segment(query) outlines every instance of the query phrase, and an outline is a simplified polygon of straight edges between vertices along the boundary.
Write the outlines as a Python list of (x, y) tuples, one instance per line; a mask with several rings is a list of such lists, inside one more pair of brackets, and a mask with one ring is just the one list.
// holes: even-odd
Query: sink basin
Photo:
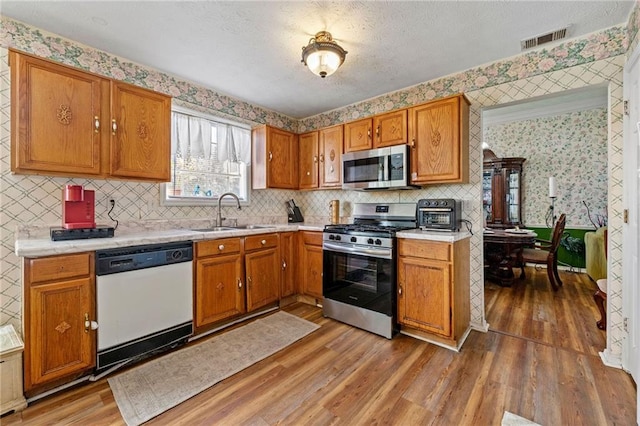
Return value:
[(237, 229), (260, 229), (273, 228), (276, 226), (270, 225), (243, 225), (235, 227)]
[(234, 230), (238, 228), (221, 226), (221, 227), (204, 228), (198, 229), (191, 229), (192, 231), (201, 232), (210, 232), (225, 231)]

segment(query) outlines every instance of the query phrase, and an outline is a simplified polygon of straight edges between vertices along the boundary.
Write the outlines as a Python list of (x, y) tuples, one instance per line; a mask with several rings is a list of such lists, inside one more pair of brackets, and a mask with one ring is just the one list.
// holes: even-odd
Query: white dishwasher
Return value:
[(192, 270), (193, 246), (191, 241), (184, 242), (147, 245), (96, 251), (97, 321), (97, 372), (137, 357), (185, 342), (193, 332), (193, 299)]

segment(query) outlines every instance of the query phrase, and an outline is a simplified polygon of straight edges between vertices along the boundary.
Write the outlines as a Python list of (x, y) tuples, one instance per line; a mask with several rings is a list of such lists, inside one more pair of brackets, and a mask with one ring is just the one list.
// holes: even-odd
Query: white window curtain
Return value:
[(173, 111), (172, 116), (173, 123), (172, 130), (172, 155), (179, 154), (183, 159), (194, 158), (202, 158), (209, 159), (211, 156), (212, 130), (217, 138), (213, 142), (217, 144), (217, 161), (222, 162), (228, 160), (232, 162), (242, 162), (249, 166), (251, 159), (251, 135), (249, 130), (227, 124), (219, 123), (205, 119), (184, 114)]

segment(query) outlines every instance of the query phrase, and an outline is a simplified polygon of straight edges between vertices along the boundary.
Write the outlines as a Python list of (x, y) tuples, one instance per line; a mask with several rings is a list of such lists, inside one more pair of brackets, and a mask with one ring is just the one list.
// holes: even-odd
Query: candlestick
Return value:
[(557, 194), (557, 187), (555, 177), (551, 176), (553, 177), (549, 177), (549, 197), (551, 198), (555, 198), (557, 197), (556, 192)]

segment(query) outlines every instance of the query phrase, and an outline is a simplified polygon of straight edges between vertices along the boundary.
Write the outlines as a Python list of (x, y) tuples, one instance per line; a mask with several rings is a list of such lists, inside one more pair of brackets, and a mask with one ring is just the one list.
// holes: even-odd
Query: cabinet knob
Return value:
[(282, 263), (282, 269), (285, 270), (287, 266), (287, 264), (285, 260), (283, 260)]
[(368, 129), (367, 131), (367, 135), (370, 140), (371, 138), (371, 129)]
[(415, 148), (415, 139), (414, 137), (411, 141), (410, 147), (411, 146), (413, 148)]
[(380, 126), (378, 125), (376, 129), (376, 135), (379, 139), (380, 135)]
[(320, 160), (320, 162), (324, 162), (324, 154), (321, 154), (319, 158)]
[(269, 161), (272, 161), (273, 157), (273, 155), (271, 151), (269, 153)]
[(225, 247), (223, 244), (220, 244), (218, 247), (219, 251), (223, 251)]
[(246, 278), (247, 282), (247, 287), (249, 287), (251, 285), (252, 281), (251, 277), (249, 276)]
[(112, 119), (112, 135), (116, 135), (117, 127), (116, 119)]
[(242, 287), (242, 282), (239, 278), (238, 280), (238, 288), (241, 289)]
[(316, 163), (318, 162), (318, 156), (315, 156), (314, 154), (313, 158), (313, 162)]
[(261, 239), (261, 244), (264, 245), (266, 244), (266, 240), (264, 238), (262, 241)]
[(402, 287), (400, 286), (398, 286), (398, 294), (401, 295), (402, 295)]
[(89, 330), (94, 330), (98, 329), (98, 323), (95, 321), (90, 321), (89, 318), (89, 314), (85, 312), (84, 317), (85, 322), (84, 320), (85, 333), (88, 333)]
[(94, 116), (94, 131), (95, 133), (99, 133), (100, 125), (100, 121), (98, 116)]

